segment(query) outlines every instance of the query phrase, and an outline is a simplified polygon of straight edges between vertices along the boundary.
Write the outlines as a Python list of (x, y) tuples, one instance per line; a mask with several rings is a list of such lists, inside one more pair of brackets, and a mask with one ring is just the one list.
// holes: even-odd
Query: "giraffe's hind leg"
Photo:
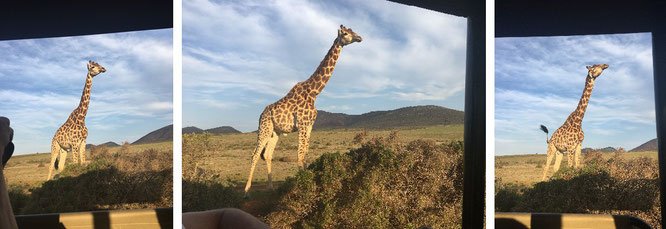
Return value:
[(279, 136), (277, 133), (273, 132), (271, 137), (269, 140), (265, 149), (264, 155), (264, 159), (265, 159), (267, 164), (268, 182), (268, 187), (269, 189), (273, 189), (272, 180), (271, 163), (272, 163), (273, 154), (276, 144), (278, 141)]
[[(553, 168), (555, 173), (556, 172), (559, 170), (561, 161), (562, 161), (563, 157), (563, 153), (559, 151), (556, 150), (555, 153), (555, 163)], [(569, 154), (572, 152), (566, 152)]]
[(52, 142), (51, 153), (51, 161), (49, 167), (49, 173), (47, 177), (47, 181), (48, 180), (52, 179), (53, 171), (55, 167), (55, 164), (59, 155), (60, 151), (60, 147), (57, 142)]
[(547, 173), (549, 169), (549, 167), (553, 158), (553, 157), (557, 152), (552, 144), (550, 144), (548, 145), (547, 154), (547, 158), (546, 163), (544, 167), (544, 173), (543, 171), (542, 181), (545, 181)]
[[(64, 170), (68, 151), (66, 149), (62, 149), (62, 147), (60, 151), (60, 156), (58, 164), (58, 168), (57, 171), (59, 172), (63, 170)], [(72, 151), (71, 149), (70, 147), (70, 151)]]
[(251, 166), (248, 180), (245, 189), (245, 195), (244, 193), (245, 198), (249, 197), (248, 192), (251, 186), (252, 178), (256, 164), (260, 157), (261, 153), (267, 145), (270, 138), (273, 133), (273, 123), (271, 122), (269, 116), (268, 118), (265, 111), (260, 120), (260, 125), (258, 133), (257, 145), (253, 153), (251, 160)]

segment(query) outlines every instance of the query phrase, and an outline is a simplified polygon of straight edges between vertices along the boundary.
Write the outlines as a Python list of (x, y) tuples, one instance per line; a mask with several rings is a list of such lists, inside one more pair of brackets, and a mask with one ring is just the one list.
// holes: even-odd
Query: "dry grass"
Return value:
[[(10, 159), (5, 168), (4, 173), (8, 183), (8, 186), (24, 186), (26, 185), (34, 187), (41, 186), (42, 183), (46, 181), (48, 173), (50, 158), (50, 153), (38, 153), (34, 154), (15, 155)], [(155, 143), (135, 145), (130, 145), (128, 155), (136, 154), (151, 149), (161, 152), (172, 152), (172, 142), (162, 142), (160, 143)], [(116, 147), (105, 147), (109, 154), (117, 153), (122, 150), (122, 146)], [(90, 150), (86, 150), (86, 156), (87, 160), (93, 159), (94, 155), (92, 155)], [(67, 164), (73, 161), (71, 152), (68, 155)]]
[[(546, 154), (531, 154), (527, 155), (495, 156), (495, 177), (500, 179), (505, 183), (510, 183), (521, 184), (529, 186), (541, 181), (543, 170), (546, 160)], [(624, 153), (623, 158), (627, 160), (631, 160), (645, 157), (657, 160), (657, 151), (646, 151), (644, 152), (628, 152)], [(608, 153), (601, 153), (603, 158), (606, 160), (612, 159), (615, 153), (610, 152)], [(568, 165), (566, 155), (563, 159), (561, 167), (565, 167)], [(553, 175), (552, 167), (552, 163), (550, 166), (549, 175)], [(583, 159), (585, 159), (585, 154), (583, 154)]]
[(134, 146), (130, 145), (115, 147), (93, 147), (87, 150), (87, 163), (83, 165), (69, 163), (70, 157), (66, 167), (54, 180), (46, 181), (50, 157), (49, 153), (14, 156), (9, 162), (5, 172), (8, 182), (13, 207), (16, 214), (25, 214), (82, 211), (105, 209), (122, 209), (167, 207), (172, 205), (172, 155), (170, 142)]
[[(186, 164), (198, 163), (197, 167), (218, 175), (225, 179), (229, 179), (237, 184), (244, 183), (249, 175), (249, 167), (251, 154), (255, 147), (257, 135), (256, 133), (209, 135), (206, 149), (197, 152), (194, 160), (188, 158), (185, 144), (183, 148), (183, 171), (194, 171), (185, 169)], [(312, 131), (310, 143), (310, 149), (306, 157), (306, 164), (326, 153), (344, 153), (361, 145), (353, 142), (355, 136), (364, 130), (325, 130), (323, 131)], [(288, 177), (295, 175), (298, 169), (296, 165), (297, 157), (297, 142), (298, 134), (293, 133), (286, 136), (281, 136), (275, 149), (272, 169), (274, 181), (283, 181)], [(399, 130), (399, 141), (404, 143), (416, 140), (430, 140), (438, 144), (447, 143), (451, 141), (463, 141), (463, 125), (448, 125), (414, 129)], [(267, 182), (267, 174), (265, 162), (261, 161), (256, 166), (253, 182)], [(369, 132), (365, 139), (370, 139), (377, 136), (387, 136), (391, 135), (392, 130), (375, 130)]]

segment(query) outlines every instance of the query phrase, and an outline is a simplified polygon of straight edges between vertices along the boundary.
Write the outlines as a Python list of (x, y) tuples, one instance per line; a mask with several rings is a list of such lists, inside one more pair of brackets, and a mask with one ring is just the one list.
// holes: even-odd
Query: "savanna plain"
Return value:
[(249, 175), (251, 154), (256, 145), (257, 133), (211, 134), (183, 134), (183, 212), (230, 207), (239, 208), (254, 215), (274, 228), (352, 228), (361, 227), (384, 228), (429, 226), (435, 228), (460, 228), (462, 192), (462, 154), (463, 124), (385, 129), (336, 129), (312, 130), (309, 152), (306, 156), (306, 169), (299, 171), (297, 167), (298, 133), (281, 136), (275, 149), (272, 168), (275, 190), (267, 189), (267, 173), (265, 162), (260, 160), (257, 164), (249, 199), (243, 198), (245, 184)]

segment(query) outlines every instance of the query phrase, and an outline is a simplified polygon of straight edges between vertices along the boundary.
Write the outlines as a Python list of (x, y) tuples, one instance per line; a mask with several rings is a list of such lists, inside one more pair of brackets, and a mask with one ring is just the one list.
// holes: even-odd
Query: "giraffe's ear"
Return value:
[(90, 69), (91, 68), (91, 64), (90, 60), (87, 64), (87, 68)]
[(343, 33), (342, 30), (343, 29), (338, 29), (338, 36), (339, 36)]
[(586, 67), (588, 70), (592, 70), (594, 68), (590, 66), (586, 66)]

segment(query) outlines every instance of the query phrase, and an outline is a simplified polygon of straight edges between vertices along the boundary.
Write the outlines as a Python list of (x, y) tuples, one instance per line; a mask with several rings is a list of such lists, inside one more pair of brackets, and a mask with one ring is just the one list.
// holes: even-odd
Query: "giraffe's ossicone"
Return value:
[(85, 148), (88, 131), (85, 125), (85, 118), (87, 113), (90, 100), (90, 96), (93, 77), (106, 71), (106, 69), (97, 63), (89, 61), (87, 65), (88, 71), (84, 87), (79, 105), (72, 112), (66, 121), (56, 132), (52, 140), (51, 153), (51, 161), (49, 167), (49, 173), (47, 179), (48, 180), (52, 179), (55, 174), (53, 172), (55, 168), (57, 172), (64, 169), (68, 151), (72, 153), (74, 161), (78, 163), (85, 163)]
[(317, 115), (317, 111), (315, 107), (315, 100), (318, 94), (321, 93), (332, 74), (336, 63), (340, 55), (341, 49), (345, 46), (355, 42), (361, 42), (363, 38), (350, 29), (341, 25), (338, 30), (338, 34), (332, 46), (313, 74), (306, 80), (298, 83), (282, 98), (266, 107), (260, 117), (259, 124), (257, 143), (256, 147), (252, 155), (250, 173), (245, 190), (246, 198), (251, 185), (254, 169), (260, 157), (264, 158), (267, 164), (268, 180), (268, 187), (272, 189), (271, 162), (275, 146), (278, 140), (279, 134), (286, 134), (297, 130), (299, 135), (298, 142), (298, 165), (299, 169), (304, 169), (304, 158), (308, 151), (310, 134)]
[[(579, 161), (584, 134), (581, 127), (583, 118), (594, 86), (594, 82), (609, 65), (605, 64), (597, 64), (599, 65), (587, 66), (588, 72), (586, 79), (585, 87), (583, 93), (576, 109), (571, 113), (562, 126), (558, 128), (547, 142), (548, 144), (546, 165), (544, 166), (544, 170), (542, 180), (545, 180), (553, 157), (555, 157), (555, 163), (553, 168), (555, 172), (559, 170), (560, 164), (564, 153), (567, 153), (569, 167), (575, 162), (575, 166), (576, 168), (580, 167), (580, 159)], [(548, 136), (548, 131), (546, 127), (541, 124), (541, 128)]]

